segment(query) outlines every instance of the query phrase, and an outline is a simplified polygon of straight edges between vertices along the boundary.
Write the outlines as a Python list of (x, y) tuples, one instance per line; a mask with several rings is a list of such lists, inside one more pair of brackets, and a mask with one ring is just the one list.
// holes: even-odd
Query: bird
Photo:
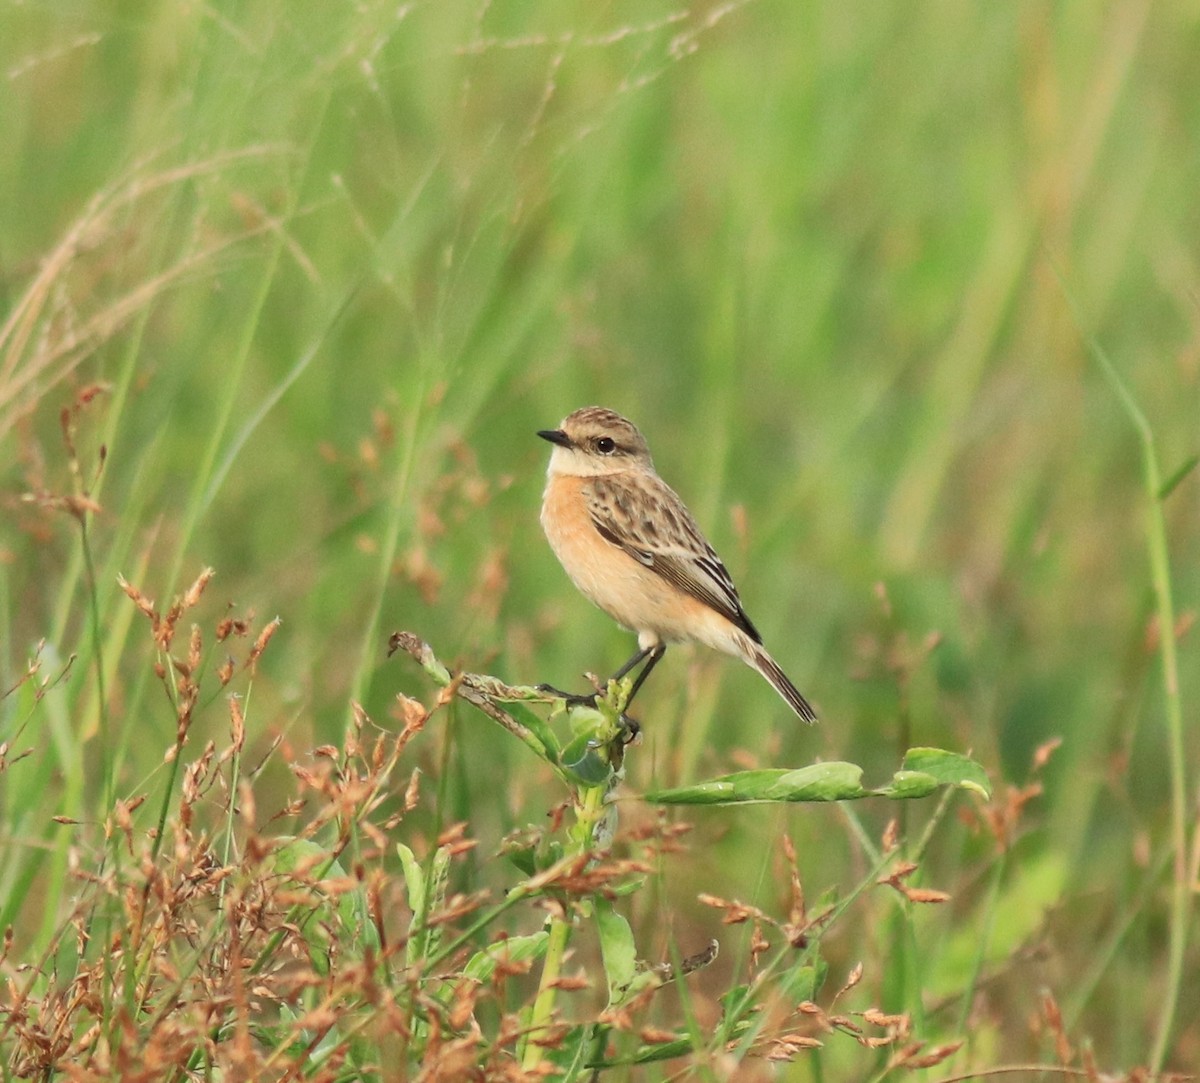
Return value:
[[(657, 475), (646, 440), (633, 423), (611, 409), (592, 405), (573, 411), (554, 429), (538, 430), (537, 435), (552, 444), (540, 520), (552, 550), (579, 591), (623, 627), (638, 634), (638, 650), (612, 677), (620, 680), (644, 662), (631, 687), (627, 707), (671, 643), (697, 642), (739, 659), (761, 674), (804, 722), (816, 721), (816, 712), (763, 646), (762, 638), (745, 611), (731, 576), (680, 497)], [(595, 695), (575, 696), (544, 685), (544, 689), (574, 703), (595, 702)]]

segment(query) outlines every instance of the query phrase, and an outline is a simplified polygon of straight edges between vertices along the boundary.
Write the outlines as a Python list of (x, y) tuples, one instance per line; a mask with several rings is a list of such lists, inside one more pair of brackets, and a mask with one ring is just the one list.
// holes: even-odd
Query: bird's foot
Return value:
[[(598, 699), (602, 693), (598, 691), (586, 694), (570, 693), (547, 683), (541, 683), (536, 686), (537, 691), (563, 700), (567, 707), (584, 706), (596, 707)], [(619, 716), (620, 732), (619, 737), (622, 747), (632, 743), (641, 733), (641, 723), (623, 711)]]
[(564, 691), (546, 683), (541, 683), (536, 686), (537, 691), (564, 700), (567, 706), (577, 706), (584, 705), (595, 706), (599, 693), (595, 692), (588, 694), (576, 694)]

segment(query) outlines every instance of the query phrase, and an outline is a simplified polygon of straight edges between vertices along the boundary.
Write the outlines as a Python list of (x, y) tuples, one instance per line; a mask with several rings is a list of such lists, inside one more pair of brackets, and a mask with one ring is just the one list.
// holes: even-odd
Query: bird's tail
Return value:
[(817, 716), (811, 705), (788, 678), (769, 654), (759, 644), (753, 644), (750, 661), (753, 666), (763, 675), (800, 718), (809, 723), (816, 722)]

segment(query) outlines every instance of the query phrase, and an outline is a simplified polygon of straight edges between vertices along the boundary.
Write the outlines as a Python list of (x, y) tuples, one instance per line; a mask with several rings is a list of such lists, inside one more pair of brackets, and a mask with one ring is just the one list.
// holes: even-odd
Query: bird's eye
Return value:
[(616, 442), (611, 438), (606, 436), (599, 438), (596, 442), (596, 448), (601, 454), (608, 455), (613, 453), (616, 449)]

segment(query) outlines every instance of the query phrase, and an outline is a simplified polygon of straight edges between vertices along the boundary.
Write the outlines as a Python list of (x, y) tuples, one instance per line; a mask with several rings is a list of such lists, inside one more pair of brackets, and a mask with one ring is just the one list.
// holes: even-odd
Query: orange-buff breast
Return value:
[(636, 633), (649, 633), (666, 643), (697, 639), (729, 651), (726, 642), (731, 625), (708, 606), (684, 592), (606, 540), (597, 531), (586, 508), (588, 479), (557, 474), (547, 482), (540, 520), (552, 548), (578, 590), (621, 625)]

